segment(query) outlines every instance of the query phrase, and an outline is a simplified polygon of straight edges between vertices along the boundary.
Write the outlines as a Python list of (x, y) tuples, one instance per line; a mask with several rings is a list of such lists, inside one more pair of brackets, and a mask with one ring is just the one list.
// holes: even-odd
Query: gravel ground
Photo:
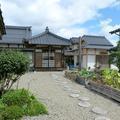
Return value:
[[(32, 73), (28, 73), (21, 77), (21, 79), (19, 82), (19, 88), (24, 88), (22, 87), (29, 89), (30, 91), (36, 95), (36, 97), (42, 101), (48, 107), (49, 115), (43, 115), (32, 117), (24, 117), (23, 120), (97, 120), (96, 117), (103, 116), (103, 115), (97, 114), (92, 112), (92, 110), (94, 107), (98, 107), (104, 111), (102, 112), (106, 112), (108, 113), (104, 115), (105, 117), (110, 118), (108, 120), (120, 120), (120, 105), (116, 102), (90, 91), (83, 86), (80, 85), (65, 78), (64, 77), (64, 73), (62, 72), (36, 72)], [(85, 97), (89, 98), (87, 102), (91, 105), (88, 107), (81, 107), (77, 104), (81, 101), (77, 98), (74, 98), (70, 97), (71, 92), (72, 93), (76, 93), (80, 95), (80, 97)], [(100, 120), (106, 120), (108, 119), (97, 119)], [(70, 89), (68, 91), (68, 88), (72, 88)]]

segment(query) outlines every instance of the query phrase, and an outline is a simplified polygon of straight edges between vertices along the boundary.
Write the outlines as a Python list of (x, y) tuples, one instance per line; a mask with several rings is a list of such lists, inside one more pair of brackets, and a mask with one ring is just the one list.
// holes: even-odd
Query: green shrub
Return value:
[(101, 73), (103, 80), (104, 83), (110, 86), (120, 89), (120, 73), (116, 70), (109, 69), (105, 69), (101, 71)]
[(0, 112), (2, 112), (5, 108), (6, 107), (4, 103), (0, 100)]
[(3, 120), (16, 120), (20, 119), (23, 115), (23, 111), (21, 107), (17, 106), (9, 106), (5, 108), (5, 109), (1, 114), (1, 116)]
[[(1, 118), (5, 118), (3, 120), (11, 120), (15, 119), (16, 120), (18, 116), (18, 118), (19, 118), (23, 116), (24, 115), (32, 116), (42, 114), (47, 114), (47, 110), (46, 108), (41, 102), (37, 101), (37, 100), (28, 90), (22, 89), (18, 89), (20, 90), (11, 90), (7, 92), (3, 95), (2, 96), (1, 101), (0, 99), (0, 120), (2, 120)], [(20, 114), (17, 113), (21, 112), (20, 113)]]
[(26, 110), (27, 115), (34, 116), (41, 114), (47, 114), (48, 112), (45, 106), (41, 103), (36, 100), (33, 100), (29, 106), (28, 105), (27, 112)]
[(26, 104), (30, 104), (32, 98), (31, 98), (30, 94), (27, 90), (23, 89), (18, 89), (20, 90), (11, 90), (6, 93), (2, 96), (2, 101), (3, 103), (9, 105), (7, 106), (15, 105), (22, 106)]
[(29, 60), (27, 56), (26, 56), (21, 52), (13, 50), (3, 50), (1, 51), (0, 52), (0, 95), (2, 95), (5, 91), (10, 89), (15, 82), (19, 79), (22, 74), (23, 74), (28, 70), (29, 66)]
[(20, 75), (26, 72), (27, 69), (28, 71), (29, 60), (22, 52), (14, 50), (4, 50), (0, 52), (0, 72), (1, 74), (10, 73), (8, 74), (13, 73), (19, 75)]
[(88, 79), (93, 78), (91, 77), (95, 74), (91, 71), (89, 71), (85, 69), (81, 69), (83, 70), (79, 71), (79, 75), (84, 78), (86, 79), (90, 78)]
[(109, 56), (110, 60), (109, 58), (110, 64), (113, 64), (117, 66), (119, 70), (120, 73), (120, 39), (117, 44), (117, 46), (110, 50), (110, 58)]

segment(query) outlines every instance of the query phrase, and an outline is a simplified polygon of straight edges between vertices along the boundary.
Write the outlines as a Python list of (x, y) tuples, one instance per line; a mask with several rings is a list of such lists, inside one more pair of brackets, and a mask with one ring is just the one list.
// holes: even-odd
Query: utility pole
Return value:
[(80, 71), (82, 67), (82, 39), (83, 38), (79, 37), (79, 67)]
[(117, 29), (110, 32), (108, 33), (115, 34), (119, 37), (119, 41), (120, 39), (120, 28)]

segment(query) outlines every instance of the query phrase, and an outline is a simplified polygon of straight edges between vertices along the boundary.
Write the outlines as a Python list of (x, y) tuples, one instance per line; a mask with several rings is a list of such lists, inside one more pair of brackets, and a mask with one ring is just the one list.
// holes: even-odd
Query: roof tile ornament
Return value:
[(50, 32), (49, 31), (48, 25), (45, 30), (46, 32)]

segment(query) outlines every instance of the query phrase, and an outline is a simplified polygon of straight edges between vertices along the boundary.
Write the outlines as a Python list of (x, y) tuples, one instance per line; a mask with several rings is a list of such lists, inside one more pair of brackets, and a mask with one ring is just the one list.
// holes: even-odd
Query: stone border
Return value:
[(88, 81), (81, 77), (75, 74), (72, 74), (72, 72), (66, 71), (65, 72), (65, 77), (71, 80), (73, 80), (82, 85), (87, 86), (85, 87), (91, 90), (95, 91), (104, 95), (117, 101), (120, 102), (120, 90), (116, 89), (106, 85), (100, 84), (96, 83), (98, 82), (91, 81), (93, 80)]
[(98, 84), (97, 82), (89, 81), (89, 83), (85, 85), (88, 89), (93, 90), (97, 92), (107, 96), (108, 97), (113, 99), (119, 102), (120, 102), (120, 91), (116, 89), (106, 85)]
[(86, 85), (86, 80), (83, 78), (79, 76), (76, 76), (76, 82), (82, 85)]
[(71, 80), (74, 80), (75, 81), (77, 77), (77, 76), (74, 72), (70, 71), (65, 71), (65, 77)]

